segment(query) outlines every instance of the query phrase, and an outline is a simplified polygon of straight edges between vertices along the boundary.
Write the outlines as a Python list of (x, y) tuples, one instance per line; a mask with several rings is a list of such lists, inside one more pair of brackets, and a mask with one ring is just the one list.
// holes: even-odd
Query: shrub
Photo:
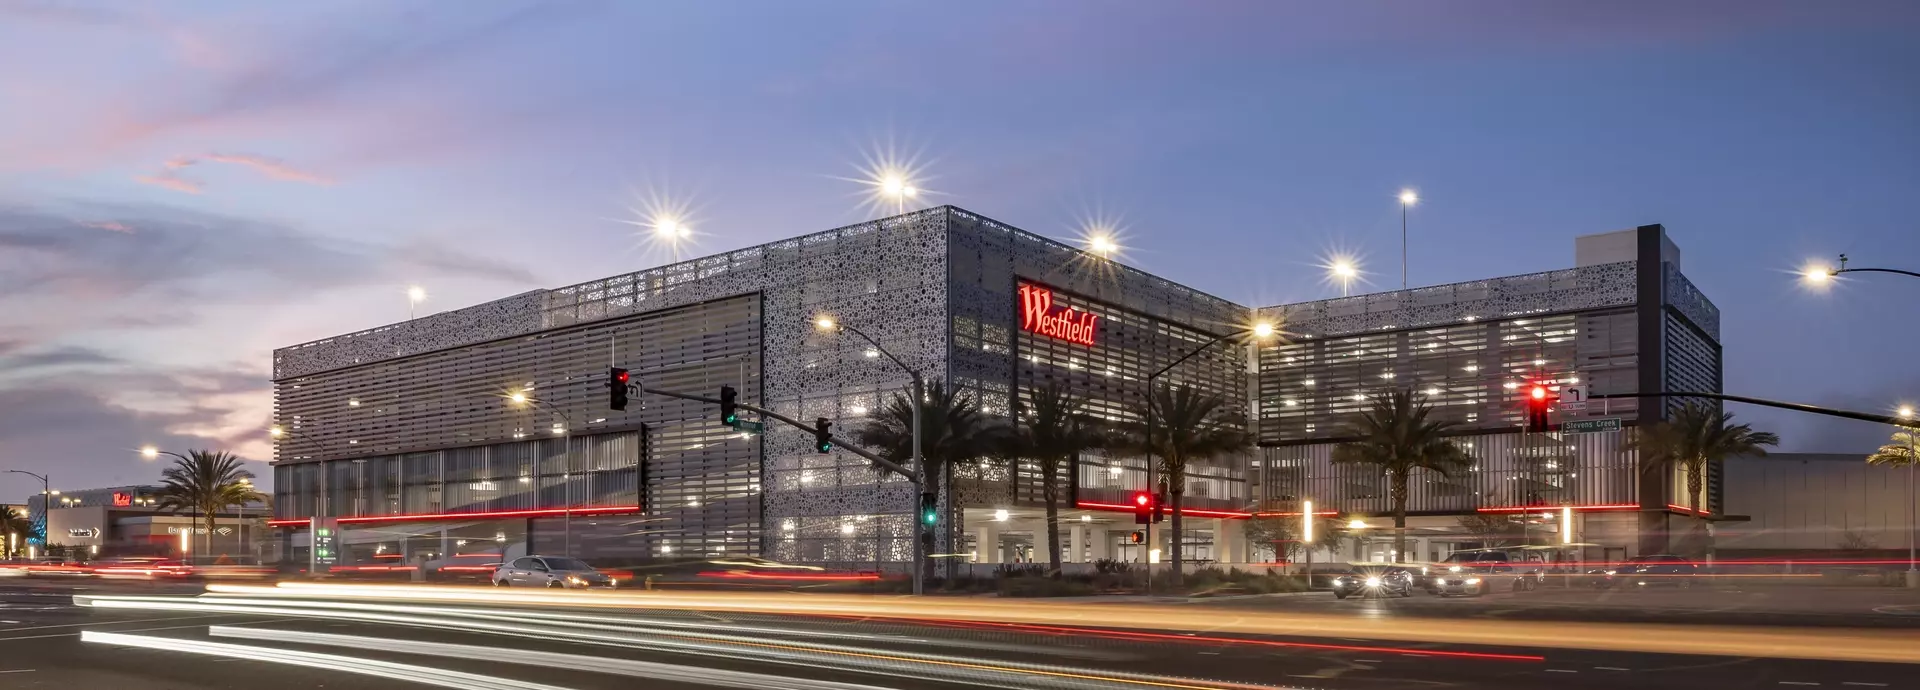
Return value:
[(1109, 558), (1095, 560), (1094, 564), (1096, 572), (1100, 574), (1125, 574), (1131, 572), (1131, 564), (1127, 562)]

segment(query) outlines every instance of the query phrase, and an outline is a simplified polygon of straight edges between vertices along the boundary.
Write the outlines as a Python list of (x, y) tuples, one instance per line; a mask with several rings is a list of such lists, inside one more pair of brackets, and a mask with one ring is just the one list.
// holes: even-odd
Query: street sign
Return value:
[(1590, 433), (1614, 431), (1622, 430), (1622, 420), (1618, 418), (1601, 418), (1599, 419), (1571, 420), (1563, 423), (1561, 430), (1564, 433)]
[(1563, 386), (1560, 391), (1560, 408), (1569, 411), (1585, 409), (1588, 397), (1588, 389), (1584, 386), (1571, 386)]
[(764, 432), (764, 422), (745, 420), (737, 420), (733, 426), (740, 431), (759, 434)]

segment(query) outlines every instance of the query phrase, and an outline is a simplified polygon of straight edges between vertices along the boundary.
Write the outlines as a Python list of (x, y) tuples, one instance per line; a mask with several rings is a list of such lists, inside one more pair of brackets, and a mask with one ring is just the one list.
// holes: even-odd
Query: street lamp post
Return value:
[[(919, 371), (907, 365), (865, 333), (853, 326), (837, 322), (830, 317), (822, 316), (815, 320), (816, 328), (824, 332), (848, 331), (864, 340), (874, 349), (910, 375), (911, 381), (911, 459), (913, 471), (913, 481), (916, 505), (927, 484), (927, 476), (922, 456), (921, 409), (925, 401), (924, 380)], [(912, 569), (913, 594), (919, 595), (924, 593), (924, 573), (928, 550), (919, 537), (920, 528), (917, 524), (920, 518), (915, 511), (910, 511), (916, 524), (914, 531)], [(910, 190), (905, 196), (912, 196)]]
[(1403, 234), (1402, 238), (1403, 242), (1402, 263), (1402, 289), (1408, 289), (1408, 274), (1407, 270), (1408, 260), (1408, 237), (1407, 226), (1408, 208), (1418, 202), (1418, 195), (1411, 189), (1401, 190), (1398, 198), (1402, 206)]
[[(41, 480), (43, 484), (42, 500), (43, 530), (45, 525), (45, 520), (51, 509), (51, 497), (56, 494), (50, 488), (50, 481), (48, 475), (21, 470), (5, 470), (5, 472), (23, 474)], [(43, 533), (43, 545), (49, 542)]]
[(1810, 283), (1817, 284), (1822, 284), (1842, 274), (1868, 272), (1887, 273), (1920, 278), (1920, 272), (1888, 268), (1847, 268), (1849, 258), (1842, 253), (1839, 257), (1839, 267), (1814, 266), (1805, 271), (1803, 278)]
[[(1146, 377), (1146, 437), (1147, 461), (1145, 491), (1154, 494), (1154, 433), (1156, 424), (1155, 405), (1155, 380), (1192, 357), (1227, 339), (1251, 335), (1262, 340), (1273, 335), (1278, 331), (1273, 324), (1262, 322), (1246, 328), (1220, 335), (1192, 350)], [(1147, 550), (1150, 554), (1154, 543), (1152, 537), (1152, 523), (1150, 520), (1144, 529)], [(1150, 561), (1147, 568), (1148, 587), (1151, 592), (1152, 569)], [(1178, 561), (1178, 553), (1168, 555), (1173, 561)], [(1177, 514), (1174, 519), (1179, 522)]]
[[(1920, 457), (1916, 452), (1920, 450), (1920, 441), (1915, 438), (1920, 435), (1920, 427), (1906, 427), (1909, 444), (1909, 455), (1907, 459), (1909, 499), (1908, 504), (1909, 523), (1907, 528), (1909, 547), (1908, 569), (1905, 576), (1905, 583), (1908, 589), (1920, 588), (1920, 565), (1916, 561), (1916, 531), (1920, 529), (1920, 524), (1916, 524), (1915, 491), (1915, 466)], [(1897, 416), (1904, 420), (1912, 420), (1915, 416), (1915, 409), (1910, 406), (1901, 406), (1897, 411)]]

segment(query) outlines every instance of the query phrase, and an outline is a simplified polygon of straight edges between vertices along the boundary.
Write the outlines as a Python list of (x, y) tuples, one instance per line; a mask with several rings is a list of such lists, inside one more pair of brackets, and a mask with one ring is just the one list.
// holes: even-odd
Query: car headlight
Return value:
[(566, 579), (567, 582), (575, 584), (584, 584), (586, 583), (584, 579), (578, 576), (568, 576)]
[(1616, 574), (1616, 570), (1607, 570), (1606, 569), (1605, 574), (1610, 576)]
[(1364, 581), (1368, 587), (1379, 587), (1381, 584), (1381, 579), (1378, 577), (1369, 577)]
[(1450, 566), (1449, 569), (1450, 572), (1461, 572), (1462, 568), (1456, 565), (1457, 566)]
[(1469, 578), (1465, 580), (1465, 584), (1470, 585), (1475, 585), (1480, 583), (1480, 578)]

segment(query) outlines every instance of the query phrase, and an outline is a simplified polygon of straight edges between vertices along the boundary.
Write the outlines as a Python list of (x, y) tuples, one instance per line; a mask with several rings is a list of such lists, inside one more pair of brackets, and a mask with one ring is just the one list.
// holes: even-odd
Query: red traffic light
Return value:
[(1136, 506), (1145, 508), (1151, 505), (1152, 499), (1151, 495), (1146, 492), (1137, 492), (1134, 496), (1134, 502)]
[(1548, 392), (1546, 386), (1535, 385), (1532, 389), (1530, 394), (1533, 399), (1538, 400), (1542, 400), (1546, 399)]
[(617, 380), (621, 383), (627, 383), (629, 380), (629, 372), (625, 370), (619, 370), (616, 375)]

